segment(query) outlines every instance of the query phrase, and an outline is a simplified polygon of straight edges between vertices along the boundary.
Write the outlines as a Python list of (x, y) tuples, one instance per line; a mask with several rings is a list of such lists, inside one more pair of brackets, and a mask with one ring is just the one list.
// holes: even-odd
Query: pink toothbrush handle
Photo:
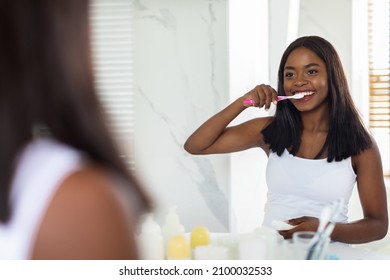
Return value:
[(254, 104), (254, 100), (249, 99), (245, 99), (244, 102), (245, 105), (254, 106), (255, 102)]
[(280, 101), (281, 100), (288, 99), (288, 96), (277, 96), (277, 100)]
[[(244, 102), (244, 104), (250, 106), (254, 106), (255, 104), (254, 100), (249, 99), (245, 99)], [(276, 97), (277, 101), (288, 99), (292, 98), (290, 97), (292, 96), (278, 96)]]

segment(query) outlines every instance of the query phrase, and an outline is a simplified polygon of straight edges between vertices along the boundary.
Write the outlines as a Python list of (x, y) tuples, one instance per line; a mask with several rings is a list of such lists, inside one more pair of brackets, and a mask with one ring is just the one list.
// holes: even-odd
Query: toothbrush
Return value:
[(323, 232), (331, 217), (332, 213), (332, 209), (329, 207), (325, 207), (322, 211), (320, 217), (319, 225), (315, 235), (311, 241), (310, 243), (310, 247), (314, 245), (318, 240)]
[[(298, 94), (297, 94), (290, 96), (278, 96), (276, 97), (277, 101), (280, 101), (290, 99), (300, 99), (304, 97), (305, 95), (300, 93)], [(254, 103), (255, 105), (254, 100), (249, 99), (245, 99), (244, 102), (245, 105), (252, 105), (253, 107)]]
[(295, 94), (291, 96), (277, 96), (277, 100), (279, 101), (289, 99), (300, 99), (304, 97), (305, 95), (301, 93), (297, 93), (299, 94)]
[(326, 243), (328, 238), (331, 234), (332, 233), (335, 226), (335, 222), (331, 221), (329, 224), (321, 234), (319, 238), (314, 243), (310, 248), (306, 259), (309, 260), (318, 260), (323, 252), (325, 244)]
[[(330, 222), (327, 226), (324, 221), (325, 227), (322, 231), (310, 247), (309, 252), (307, 258), (309, 260), (314, 259), (318, 259), (324, 249), (324, 245), (326, 241), (330, 236), (335, 226), (337, 218), (341, 211), (344, 204), (344, 198), (340, 198), (334, 202), (332, 209), (328, 210), (324, 209), (321, 214), (321, 218), (325, 218), (326, 221), (326, 215)], [(320, 225), (318, 229), (322, 226), (320, 221)]]

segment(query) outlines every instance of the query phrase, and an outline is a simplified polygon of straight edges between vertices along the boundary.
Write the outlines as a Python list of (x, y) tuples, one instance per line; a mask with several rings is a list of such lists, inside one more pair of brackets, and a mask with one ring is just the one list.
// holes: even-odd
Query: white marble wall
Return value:
[(318, 0), (300, 0), (300, 11), (298, 36), (311, 35), (317, 35), (323, 37), (332, 43), (338, 52), (348, 79), (351, 82), (352, 54), (352, 4), (353, 0), (330, 0), (326, 1)]
[(212, 231), (229, 231), (229, 199), (230, 181), (229, 176), (230, 162), (229, 155), (209, 156), (191, 156), (184, 151), (183, 144), (192, 131), (210, 116), (223, 107), (229, 99), (228, 90), (227, 0), (135, 0), (134, 36), (135, 64), (134, 69), (136, 86), (135, 91), (135, 154), (137, 171), (152, 195), (156, 203), (156, 215), (159, 222), (163, 222), (168, 206), (177, 205), (177, 211), (187, 231), (198, 225), (204, 225)]
[[(269, 50), (268, 45), (269, 37), (268, 10), (268, 0), (229, 0), (229, 68), (230, 100), (234, 100), (261, 83), (268, 84), (269, 60)], [(231, 181), (231, 200), (230, 231), (242, 233), (250, 232), (259, 227), (262, 222), (267, 189), (265, 182), (265, 168), (267, 161), (267, 156), (261, 149), (257, 148), (232, 154), (230, 175)], [(236, 124), (253, 118), (269, 115), (264, 109), (248, 108), (232, 122)]]

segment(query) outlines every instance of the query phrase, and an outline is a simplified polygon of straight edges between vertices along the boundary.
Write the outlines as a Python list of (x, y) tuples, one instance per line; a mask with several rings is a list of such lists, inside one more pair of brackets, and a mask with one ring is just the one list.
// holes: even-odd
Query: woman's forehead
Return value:
[(288, 56), (284, 68), (289, 68), (293, 67), (302, 66), (306, 67), (316, 65), (321, 67), (326, 66), (325, 63), (316, 53), (309, 49), (304, 47), (299, 47), (291, 52)]

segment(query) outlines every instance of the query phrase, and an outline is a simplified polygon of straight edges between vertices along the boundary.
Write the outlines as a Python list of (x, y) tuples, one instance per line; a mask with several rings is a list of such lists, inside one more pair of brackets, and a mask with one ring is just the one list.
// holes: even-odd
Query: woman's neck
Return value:
[(305, 112), (301, 112), (302, 127), (304, 131), (313, 132), (313, 133), (318, 132), (323, 132), (328, 131), (329, 125), (329, 115), (328, 106), (324, 106), (314, 111)]

